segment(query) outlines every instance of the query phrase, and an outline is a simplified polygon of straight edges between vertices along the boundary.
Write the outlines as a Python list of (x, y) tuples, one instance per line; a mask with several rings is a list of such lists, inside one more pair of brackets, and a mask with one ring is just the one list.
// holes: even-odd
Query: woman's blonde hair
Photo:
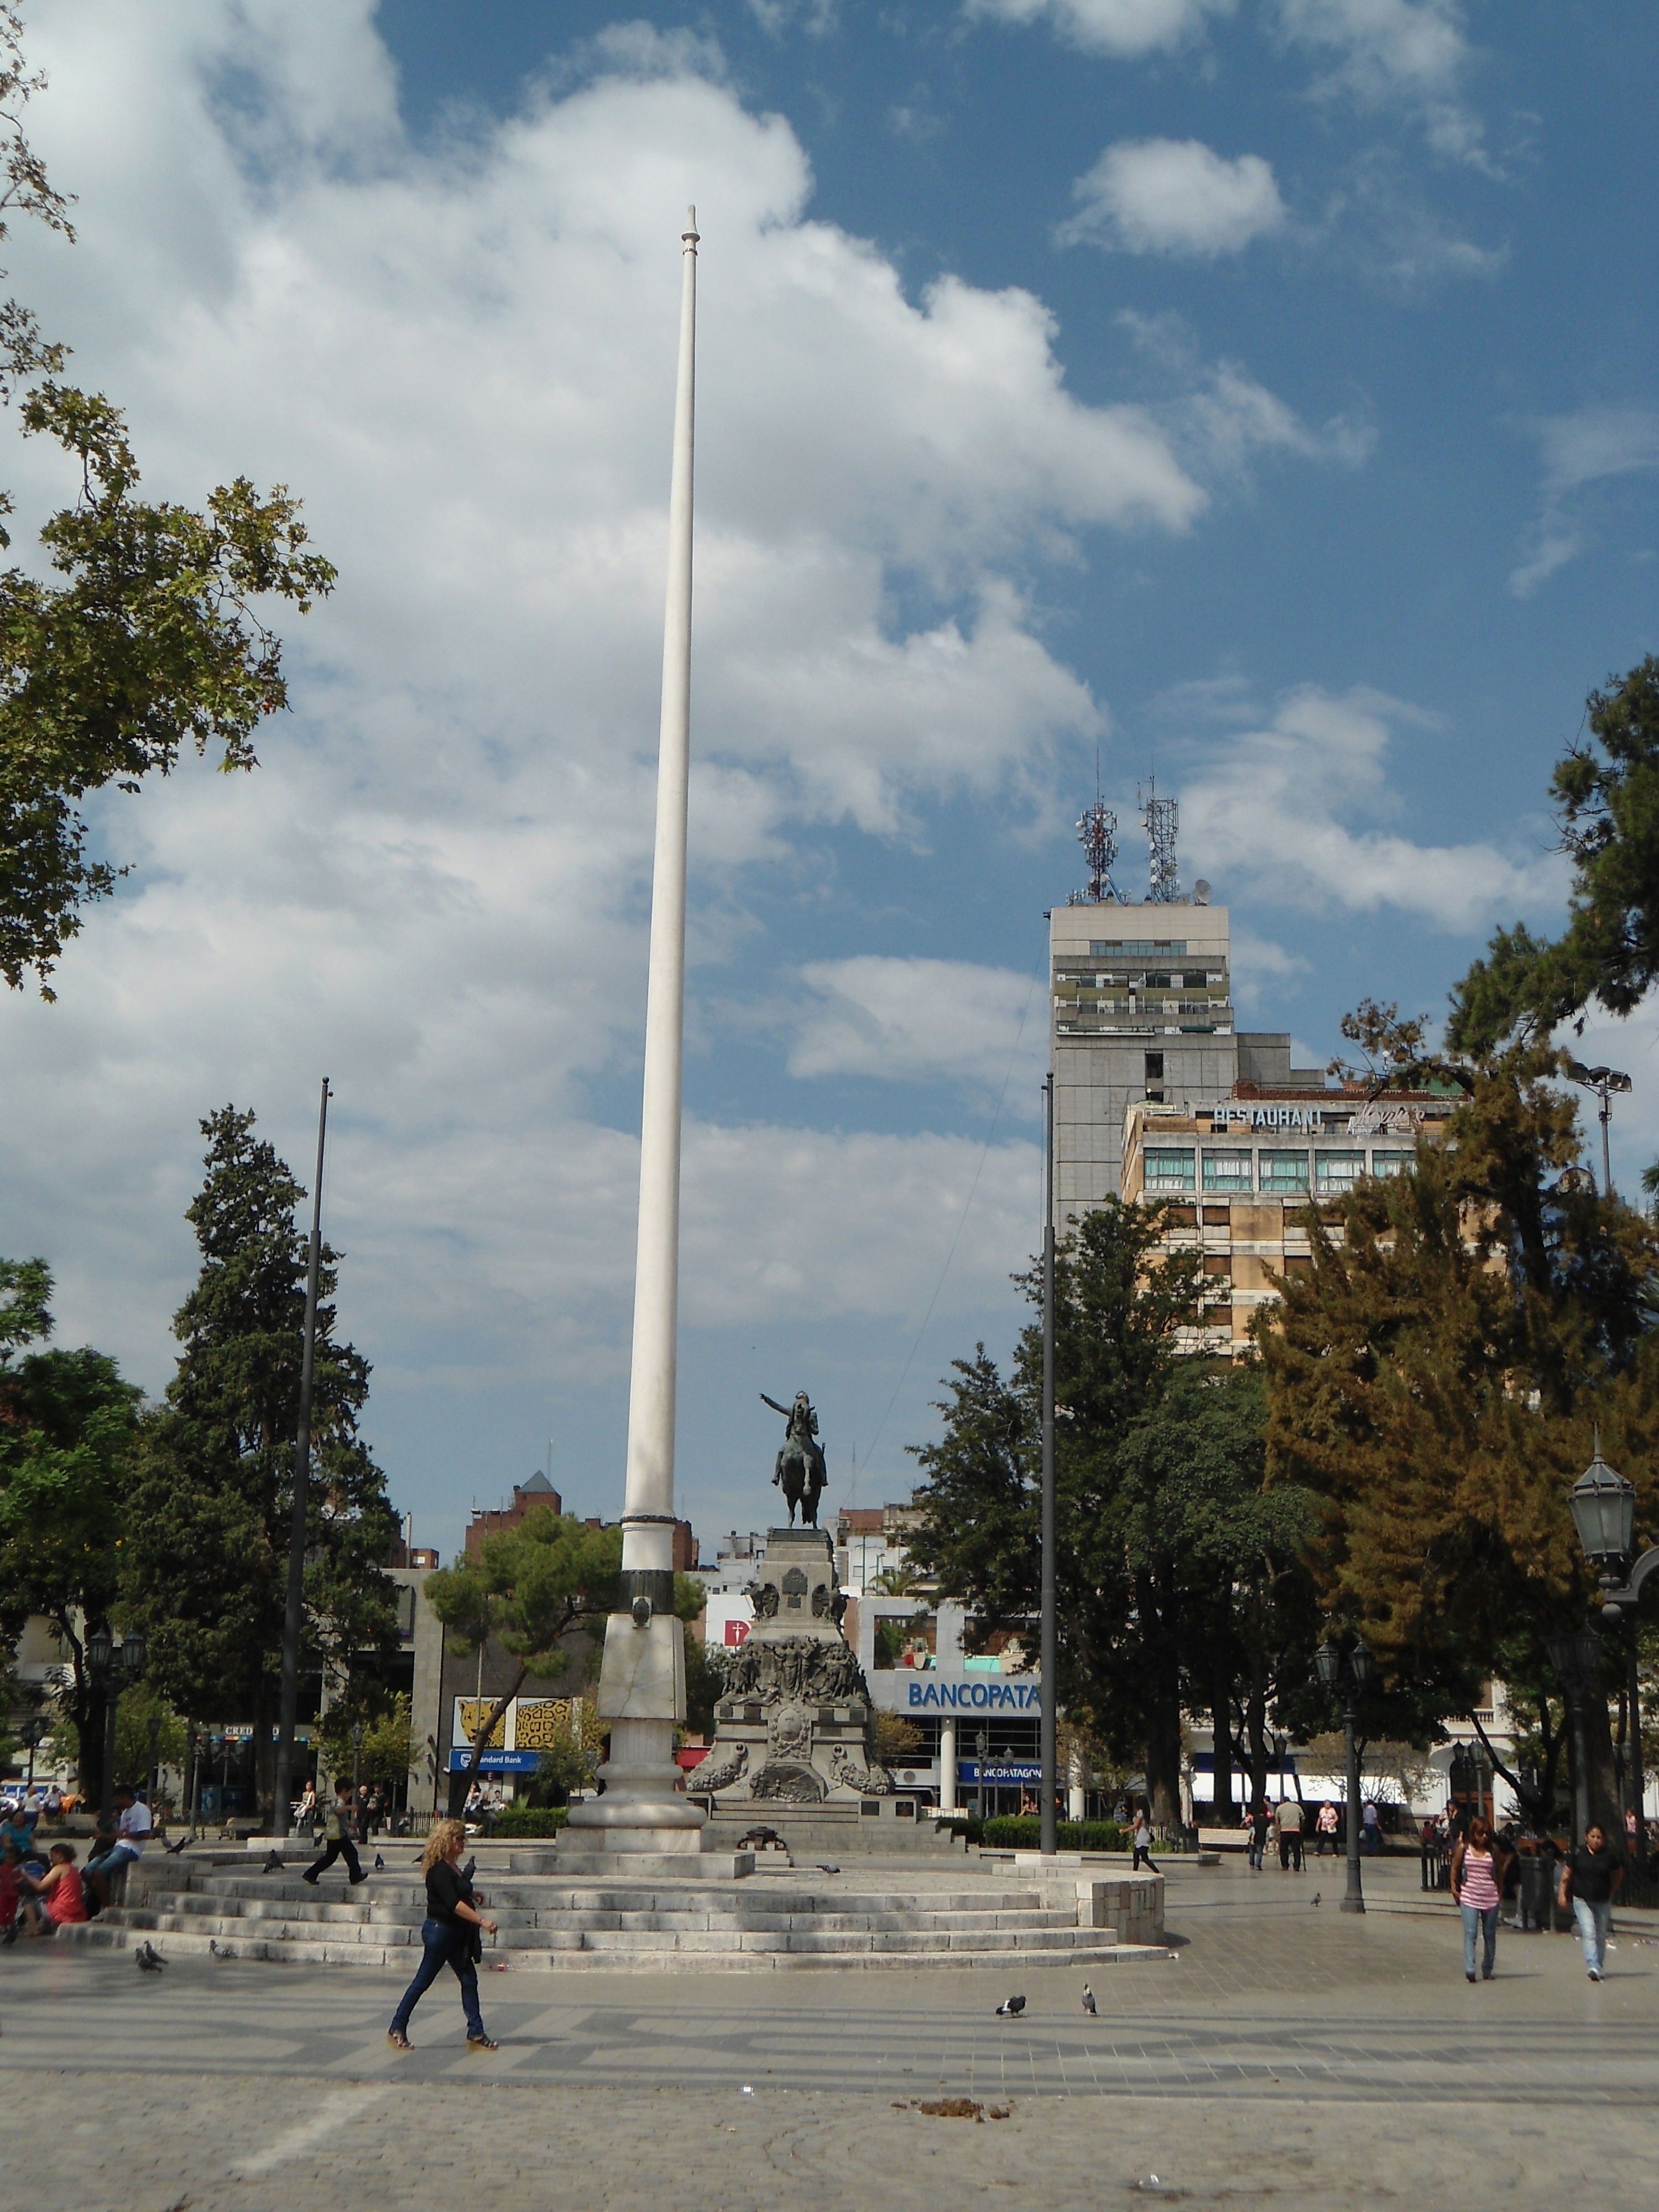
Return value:
[(425, 1875), (441, 1860), (447, 1858), (455, 1848), (465, 1841), (465, 1831), (464, 1824), (457, 1819), (444, 1819), (436, 1822), (429, 1832), (421, 1864), (421, 1872)]

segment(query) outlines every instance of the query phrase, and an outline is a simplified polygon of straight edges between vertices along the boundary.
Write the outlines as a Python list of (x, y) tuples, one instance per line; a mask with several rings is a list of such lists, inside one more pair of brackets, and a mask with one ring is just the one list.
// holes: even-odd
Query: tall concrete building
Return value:
[(1278, 1093), (1323, 1089), (1323, 1071), (1291, 1068), (1288, 1033), (1240, 1032), (1235, 1026), (1228, 908), (1207, 903), (1207, 887), (1199, 884), (1191, 898), (1132, 904), (1111, 899), (1057, 907), (1050, 916), (1052, 1060), (1055, 1082), (1054, 1178), (1056, 1226), (1122, 1191), (1123, 1146), (1127, 1110), (1139, 1102), (1180, 1103), (1230, 1097), (1241, 1084)]

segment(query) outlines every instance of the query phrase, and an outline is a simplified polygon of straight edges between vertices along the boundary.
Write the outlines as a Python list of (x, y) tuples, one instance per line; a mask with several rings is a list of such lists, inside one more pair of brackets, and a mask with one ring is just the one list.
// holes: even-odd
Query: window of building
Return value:
[(1363, 1152), (1322, 1152), (1316, 1155), (1318, 1191), (1322, 1194), (1339, 1194), (1349, 1190), (1365, 1171), (1365, 1157)]
[(1183, 988), (1204, 990), (1207, 984), (1206, 970), (1183, 973), (1182, 980)]
[(1203, 1272), (1207, 1276), (1228, 1277), (1231, 1274), (1231, 1261), (1229, 1254), (1206, 1254), (1203, 1263)]
[(1171, 975), (1166, 972), (1147, 970), (1145, 975), (1144, 981), (1145, 988), (1150, 989), (1168, 990), (1171, 986)]
[(1374, 1151), (1371, 1155), (1371, 1171), (1374, 1176), (1385, 1178), (1408, 1172), (1413, 1163), (1413, 1153), (1408, 1151)]
[(1247, 1150), (1220, 1151), (1206, 1148), (1203, 1158), (1203, 1186), (1206, 1192), (1249, 1192), (1252, 1189), (1251, 1153)]
[(1150, 958), (1185, 959), (1188, 949), (1185, 940), (1091, 940), (1090, 947), (1090, 957)]
[(1164, 1075), (1164, 1055), (1160, 1052), (1147, 1052), (1145, 1055), (1145, 1079), (1149, 1083), (1156, 1081), (1161, 1083)]
[(1231, 1227), (1231, 1212), (1227, 1206), (1206, 1206), (1203, 1210), (1203, 1220), (1206, 1226), (1213, 1226), (1225, 1229)]
[(1309, 1183), (1308, 1156), (1305, 1151), (1264, 1151), (1260, 1153), (1261, 1190), (1265, 1194), (1279, 1195), (1308, 1190)]
[(1195, 1155), (1193, 1148), (1148, 1147), (1144, 1153), (1145, 1186), (1149, 1192), (1190, 1192), (1195, 1188)]

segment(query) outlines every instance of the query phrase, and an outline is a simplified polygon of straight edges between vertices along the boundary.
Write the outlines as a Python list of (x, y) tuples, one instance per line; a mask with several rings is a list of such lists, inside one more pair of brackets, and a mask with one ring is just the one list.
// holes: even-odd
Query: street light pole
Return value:
[(1054, 1224), (1054, 1077), (1051, 1071), (1043, 1085), (1045, 1118), (1044, 1185), (1045, 1195), (1042, 1251), (1042, 1360), (1041, 1462), (1040, 1764), (1041, 1767), (1040, 1852), (1053, 1856), (1057, 1850), (1056, 1793), (1056, 1528), (1054, 1424), (1055, 1325), (1054, 1298), (1055, 1249)]
[(278, 1729), (271, 1833), (285, 1840), (289, 1828), (291, 1785), (297, 1713), (298, 1679), (303, 1610), (303, 1588), (307, 1528), (316, 1321), (320, 1262), (320, 1219), (329, 1080), (325, 1076), (321, 1083), (312, 1224), (309, 1245), (283, 1641)]
[(1610, 1144), (1611, 1094), (1628, 1094), (1632, 1088), (1631, 1076), (1602, 1065), (1591, 1067), (1575, 1060), (1568, 1064), (1567, 1073), (1570, 1079), (1598, 1097), (1598, 1117), (1601, 1126), (1603, 1159), (1602, 1196), (1613, 1197), (1610, 1166)]
[(1346, 1886), (1340, 1908), (1344, 1912), (1365, 1913), (1360, 1859), (1360, 1779), (1358, 1741), (1358, 1704), (1359, 1694), (1375, 1676), (1375, 1659), (1362, 1638), (1356, 1638), (1352, 1650), (1345, 1656), (1338, 1646), (1327, 1639), (1317, 1650), (1315, 1661), (1322, 1682), (1328, 1692), (1342, 1691), (1344, 1700), (1346, 1808), (1345, 1824)]
[[(1598, 1430), (1591, 1462), (1570, 1494), (1575, 1527), (1587, 1559), (1597, 1569), (1605, 1622), (1622, 1621), (1626, 1631), (1629, 1769), (1636, 1821), (1635, 1838), (1637, 1869), (1644, 1871), (1648, 1856), (1644, 1802), (1645, 1779), (1642, 1746), (1637, 1613), (1644, 1584), (1659, 1567), (1659, 1546), (1648, 1549), (1631, 1566), (1620, 1584), (1617, 1572), (1629, 1562), (1634, 1542), (1636, 1495), (1634, 1487), (1601, 1459)], [(1550, 1640), (1553, 1660), (1557, 1639)]]

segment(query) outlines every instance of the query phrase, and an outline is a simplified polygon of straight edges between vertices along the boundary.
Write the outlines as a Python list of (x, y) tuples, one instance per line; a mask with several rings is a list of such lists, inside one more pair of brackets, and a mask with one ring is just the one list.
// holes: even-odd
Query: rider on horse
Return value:
[(818, 1419), (805, 1391), (798, 1392), (792, 1407), (786, 1407), (762, 1392), (761, 1401), (785, 1417), (787, 1423), (785, 1443), (777, 1454), (773, 1480), (781, 1490), (789, 1508), (790, 1525), (794, 1525), (797, 1505), (800, 1507), (801, 1526), (816, 1528), (818, 1500), (827, 1483), (827, 1468), (817, 1439)]

